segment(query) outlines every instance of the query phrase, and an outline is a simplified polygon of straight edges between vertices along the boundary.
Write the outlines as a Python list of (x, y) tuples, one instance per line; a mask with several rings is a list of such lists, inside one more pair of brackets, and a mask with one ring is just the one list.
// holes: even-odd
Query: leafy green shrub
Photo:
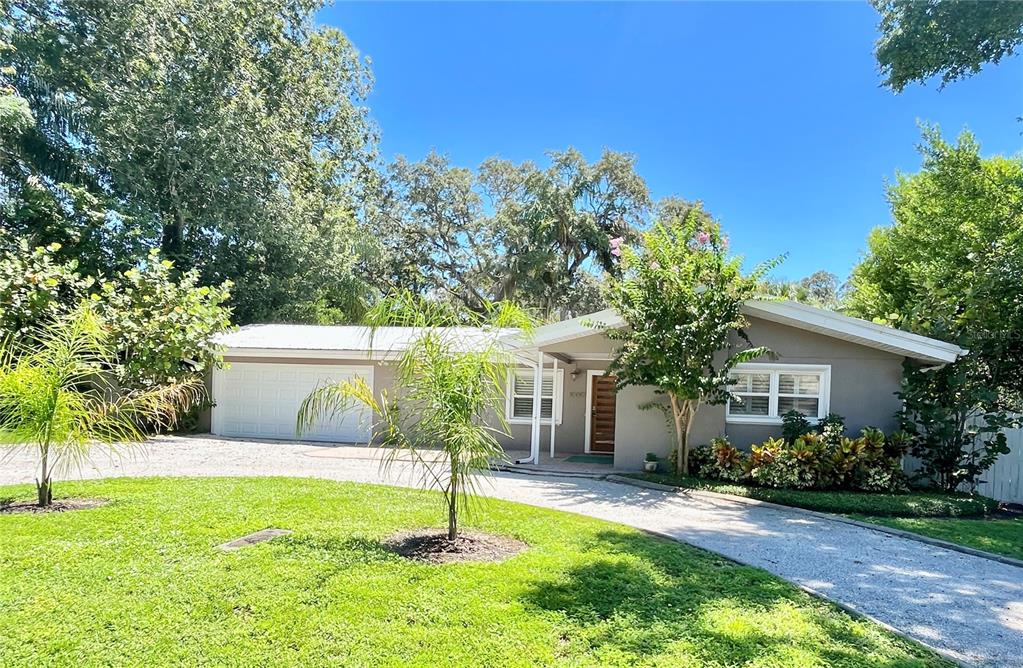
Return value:
[[(889, 437), (876, 428), (865, 428), (858, 438), (852, 439), (840, 436), (844, 429), (844, 419), (833, 414), (824, 421), (825, 433), (814, 431), (797, 434), (790, 443), (782, 438), (772, 438), (759, 445), (753, 445), (748, 455), (738, 450), (725, 439), (715, 439), (709, 447), (699, 449), (697, 470), (701, 476), (716, 480), (747, 483), (771, 488), (800, 490), (843, 489), (876, 492), (904, 492), (908, 490), (908, 480), (902, 470), (901, 460), (910, 438), (898, 432)], [(798, 420), (789, 419), (790, 435), (798, 431)]]
[(219, 286), (202, 286), (197, 270), (179, 272), (155, 250), (137, 267), (108, 277), (81, 275), (76, 261), (62, 262), (59, 257), (60, 243), (31, 249), (24, 239), (9, 244), (0, 229), (0, 325), (0, 338), (7, 336), (25, 340), (72, 313), (85, 301), (89, 302), (100, 316), (114, 352), (110, 361), (112, 371), (121, 390), (143, 390), (184, 381), (221, 363), (221, 351), (213, 342), (214, 336), (230, 327), (231, 309), (226, 305), (231, 285), (228, 281)]
[(903, 492), (908, 491), (908, 478), (902, 470), (900, 461), (887, 458), (883, 458), (867, 464), (862, 464), (858, 467), (854, 482), (855, 489), (870, 492)]
[(0, 229), (0, 305), (0, 333), (23, 338), (29, 336), (40, 327), (70, 314), (79, 303), (98, 289), (98, 279), (82, 276), (75, 261), (61, 263), (56, 256), (62, 246), (56, 242), (45, 247), (30, 248), (25, 238), (13, 241)]
[(835, 413), (830, 413), (818, 422), (817, 429), (826, 443), (833, 445), (838, 444), (845, 435), (845, 418)]
[(762, 487), (747, 484), (714, 480), (703, 477), (684, 477), (663, 473), (634, 473), (627, 476), (653, 482), (740, 496), (796, 507), (825, 512), (894, 517), (970, 517), (981, 516), (994, 511), (999, 506), (997, 501), (980, 495), (950, 494), (940, 492), (914, 490), (907, 493), (865, 493), (861, 491), (841, 490), (797, 490)]
[[(710, 473), (709, 468), (714, 460), (714, 455), (711, 445), (702, 445), (693, 449), (691, 453), (689, 462), (692, 475), (701, 476), (709, 476)], [(672, 465), (677, 454), (677, 450), (671, 453), (668, 458), (669, 460), (670, 471), (675, 471), (676, 467)]]
[(730, 443), (727, 438), (715, 438), (711, 445), (713, 457), (708, 470), (717, 479), (733, 481), (741, 480), (745, 474), (745, 455)]
[(102, 292), (96, 300), (99, 313), (105, 318), (118, 351), (119, 363), (114, 370), (121, 386), (132, 389), (143, 389), (179, 381), (194, 375), (204, 373), (221, 363), (221, 351), (214, 341), (215, 335), (230, 328), (230, 309), (225, 306), (229, 296), (230, 282), (217, 286), (200, 286), (198, 272), (193, 270), (176, 274), (172, 262), (160, 258), (158, 251), (153, 250), (141, 268), (134, 268), (102, 285)]
[(807, 418), (801, 413), (793, 409), (782, 415), (782, 437), (786, 443), (793, 444), (797, 438), (812, 431), (813, 427)]

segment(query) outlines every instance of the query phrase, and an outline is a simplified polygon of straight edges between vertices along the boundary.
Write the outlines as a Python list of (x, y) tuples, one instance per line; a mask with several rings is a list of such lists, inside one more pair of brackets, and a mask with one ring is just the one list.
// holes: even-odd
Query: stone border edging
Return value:
[(860, 521), (835, 514), (784, 505), (752, 498), (704, 490), (690, 489), (632, 478), (616, 474), (608, 475), (605, 479), (612, 482), (650, 489), (713, 499), (723, 499), (747, 505), (760, 506), (805, 514), (822, 519), (839, 522), (895, 536), (970, 555), (995, 561), (1023, 569), (1023, 560), (977, 549), (903, 530)]

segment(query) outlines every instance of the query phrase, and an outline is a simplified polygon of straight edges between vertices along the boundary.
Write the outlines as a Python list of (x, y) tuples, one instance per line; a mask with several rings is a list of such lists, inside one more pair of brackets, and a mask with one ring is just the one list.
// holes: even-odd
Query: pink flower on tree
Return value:
[(726, 235), (726, 237), (723, 237), (721, 243), (723, 248), (727, 248), (729, 243), (729, 239)]
[(622, 253), (621, 249), (617, 246), (615, 246), (611, 248), (610, 253), (614, 256), (616, 257), (620, 257)]
[(710, 239), (710, 235), (705, 231), (701, 231), (697, 233), (696, 239), (698, 244), (706, 244)]
[(611, 238), (609, 242), (612, 249), (616, 249), (620, 247), (623, 242), (623, 237), (619, 237)]

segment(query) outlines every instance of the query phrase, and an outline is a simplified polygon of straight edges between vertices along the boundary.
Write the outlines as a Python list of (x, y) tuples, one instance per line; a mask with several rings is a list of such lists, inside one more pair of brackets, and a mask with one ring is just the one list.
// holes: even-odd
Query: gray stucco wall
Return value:
[[(777, 359), (764, 358), (756, 361), (797, 364), (831, 365), (830, 411), (845, 416), (848, 433), (858, 433), (864, 426), (876, 426), (886, 431), (897, 429), (895, 414), (901, 406), (896, 393), (900, 385), (903, 357), (816, 333), (751, 317), (747, 333), (755, 346), (766, 346), (777, 354)], [(672, 447), (672, 437), (660, 411), (638, 411), (638, 405), (656, 398), (652, 388), (627, 388), (618, 394), (615, 467), (641, 469), (646, 451), (667, 457)], [(702, 405), (696, 414), (690, 437), (691, 445), (706, 444), (714, 437), (726, 435), (736, 447), (746, 449), (782, 432), (780, 426), (726, 423), (724, 405)]]
[[(900, 384), (902, 357), (827, 336), (752, 317), (747, 331), (754, 345), (764, 345), (775, 352), (778, 363), (831, 365), (830, 410), (844, 416), (850, 433), (856, 433), (868, 424), (888, 431), (896, 428), (895, 413), (900, 405), (895, 393)], [(639, 406), (653, 400), (666, 401), (649, 387), (629, 387), (620, 391), (617, 398), (615, 466), (628, 469), (640, 469), (646, 452), (654, 452), (664, 457), (671, 451), (673, 437), (663, 413), (657, 410), (640, 410)], [(586, 438), (586, 402), (588, 370), (604, 370), (607, 360), (593, 359), (560, 366), (564, 372), (562, 421), (556, 428), (556, 450), (558, 454), (583, 452)], [(691, 433), (691, 444), (703, 444), (718, 436), (727, 435), (736, 446), (744, 449), (780, 434), (780, 426), (726, 423), (724, 406), (702, 405), (697, 413)], [(298, 359), (281, 356), (273, 358), (229, 357), (227, 361), (338, 365), (374, 365), (374, 389), (377, 394), (394, 386), (394, 368), (390, 363), (370, 362), (364, 359)], [(553, 346), (547, 349), (571, 355), (609, 356), (613, 345), (601, 332)], [(511, 424), (509, 437), (500, 437), (501, 444), (508, 449), (529, 450), (530, 424)], [(548, 452), (550, 426), (541, 428), (541, 452)]]

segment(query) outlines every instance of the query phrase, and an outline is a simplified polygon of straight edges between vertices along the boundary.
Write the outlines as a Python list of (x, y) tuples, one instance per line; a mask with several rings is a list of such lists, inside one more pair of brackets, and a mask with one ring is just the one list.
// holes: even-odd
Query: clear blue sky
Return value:
[(704, 201), (731, 235), (733, 248), (755, 262), (788, 251), (790, 257), (775, 274), (795, 279), (822, 267), (844, 278), (863, 250), (869, 229), (890, 220), (883, 187), (898, 172), (918, 169), (918, 121), (937, 122), (948, 137), (967, 127), (979, 137), (985, 153), (1017, 153), (1023, 145), (1023, 58), (1016, 56), (939, 92), (936, 85), (914, 86), (897, 96), (880, 86), (872, 49), (876, 36), (876, 12), (865, 2), (840, 3), (587, 4), (341, 3), (321, 13), (321, 21), (340, 27), (371, 60), (377, 83), (369, 105), (382, 131), (381, 156), (388, 161), (398, 153), (419, 160), (432, 148), (448, 154), (455, 163), (474, 167), (488, 156), (542, 161), (544, 151), (574, 146), (594, 160), (604, 147), (634, 153), (655, 198), (671, 194)]

